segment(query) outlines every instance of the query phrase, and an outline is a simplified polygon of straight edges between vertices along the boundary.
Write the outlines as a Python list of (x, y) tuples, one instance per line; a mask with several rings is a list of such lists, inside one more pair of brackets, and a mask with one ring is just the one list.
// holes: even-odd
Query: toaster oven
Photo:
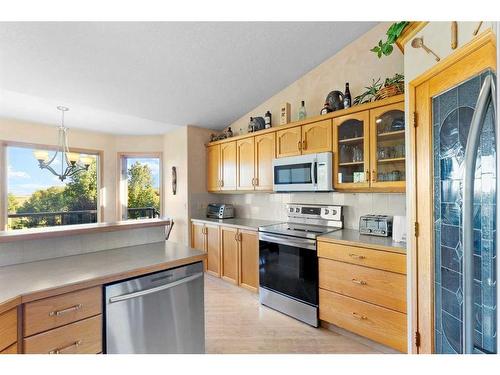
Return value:
[(385, 215), (365, 215), (360, 217), (359, 226), (359, 232), (362, 234), (387, 237), (392, 235), (393, 216)]
[(211, 204), (208, 204), (207, 209), (207, 218), (225, 219), (230, 218), (234, 218), (234, 209), (233, 205), (229, 204), (220, 204), (215, 203)]

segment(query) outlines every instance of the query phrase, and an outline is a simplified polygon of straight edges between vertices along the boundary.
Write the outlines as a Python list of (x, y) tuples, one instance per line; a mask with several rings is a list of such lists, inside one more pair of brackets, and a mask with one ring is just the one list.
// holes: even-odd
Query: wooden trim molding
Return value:
[(409, 23), (409, 24), (404, 30), (400, 37), (396, 40), (396, 44), (403, 54), (404, 54), (404, 48), (407, 42), (412, 38), (428, 24), (428, 22), (426, 21), (413, 21)]

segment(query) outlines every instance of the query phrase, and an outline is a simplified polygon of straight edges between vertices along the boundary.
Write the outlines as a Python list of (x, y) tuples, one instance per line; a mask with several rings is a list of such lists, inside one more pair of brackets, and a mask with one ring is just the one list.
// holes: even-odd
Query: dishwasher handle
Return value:
[(127, 294), (117, 296), (109, 298), (109, 303), (113, 303), (122, 301), (134, 298), (140, 297), (158, 292), (169, 289), (176, 286), (184, 284), (202, 277), (204, 273), (200, 272), (187, 277), (186, 277), (170, 283), (162, 285), (156, 287), (135, 292)]

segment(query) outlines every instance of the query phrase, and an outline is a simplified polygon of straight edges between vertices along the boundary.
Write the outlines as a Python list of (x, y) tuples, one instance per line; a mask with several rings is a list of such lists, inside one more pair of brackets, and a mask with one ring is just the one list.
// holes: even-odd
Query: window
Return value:
[(161, 216), (161, 154), (154, 154), (120, 155), (120, 192), (119, 203), (120, 215), (123, 220), (134, 219), (155, 218)]
[[(8, 230), (65, 225), (93, 223), (98, 222), (99, 193), (99, 155), (95, 153), (84, 153), (74, 152), (81, 157), (88, 157), (90, 161), (90, 166), (88, 170), (79, 172), (73, 176), (68, 177), (63, 181), (46, 169), (40, 169), (38, 162), (34, 156), (35, 148), (16, 145), (8, 145), (5, 149), (5, 156), (7, 188), (7, 221), (6, 225)], [(56, 158), (52, 164), (56, 170), (62, 165), (60, 159)], [(50, 158), (55, 154), (54, 149), (47, 148)]]

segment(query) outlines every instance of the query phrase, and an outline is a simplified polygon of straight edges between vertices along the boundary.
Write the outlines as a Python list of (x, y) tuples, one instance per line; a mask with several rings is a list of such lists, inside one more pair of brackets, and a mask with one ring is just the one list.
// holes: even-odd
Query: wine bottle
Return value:
[(270, 111), (267, 111), (265, 114), (264, 118), (265, 120), (265, 127), (266, 129), (271, 128), (272, 125), (271, 124), (272, 117)]
[(351, 96), (349, 88), (349, 84), (347, 81), (345, 87), (344, 100), (343, 98), (344, 109), (350, 108), (351, 106)]
[(298, 120), (302, 120), (306, 118), (306, 114), (305, 101), (301, 101), (301, 106), (298, 111)]

